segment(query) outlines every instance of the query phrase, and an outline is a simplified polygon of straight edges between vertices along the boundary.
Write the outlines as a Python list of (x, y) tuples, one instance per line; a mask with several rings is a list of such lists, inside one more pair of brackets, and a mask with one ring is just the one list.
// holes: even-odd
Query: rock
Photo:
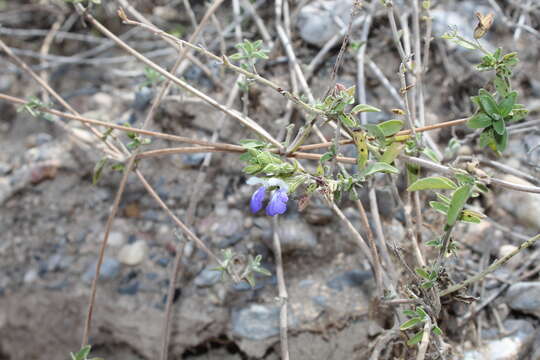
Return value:
[(540, 282), (519, 282), (510, 286), (506, 295), (506, 301), (511, 309), (533, 315), (540, 318)]
[(373, 276), (371, 272), (367, 271), (359, 270), (350, 270), (338, 275), (326, 283), (329, 288), (341, 291), (345, 287), (359, 287), (363, 285), (366, 280), (372, 279)]
[(251, 304), (246, 307), (235, 312), (233, 312), (232, 321), (233, 332), (237, 335), (252, 340), (263, 340), (279, 334), (279, 315), (280, 311), (278, 306), (272, 305)]
[(156, 262), (158, 265), (164, 268), (166, 268), (168, 265), (170, 261), (170, 258), (166, 257), (160, 257)]
[(505, 329), (510, 332), (510, 335), (500, 338), (498, 332), (489, 330), (484, 333), (486, 339), (488, 339), (487, 343), (479, 349), (466, 351), (463, 358), (465, 360), (514, 360), (523, 359), (534, 339), (534, 327), (528, 322), (524, 320), (508, 320), (504, 322)]
[[(516, 216), (518, 222), (526, 226), (531, 226), (535, 232), (540, 231), (540, 217), (538, 214), (538, 209), (540, 209), (540, 194), (513, 191), (505, 189), (499, 198), (498, 203), (506, 210)], [(532, 186), (532, 184), (520, 178), (511, 175), (507, 175), (502, 179), (512, 183), (523, 185)]]
[(30, 269), (25, 273), (24, 278), (23, 280), (25, 284), (30, 284), (34, 282), (38, 277), (38, 271), (35, 269)]
[(540, 360), (540, 331), (537, 330), (535, 336), (534, 343), (532, 346), (532, 353), (530, 359), (531, 360)]
[(194, 280), (194, 284), (199, 287), (206, 287), (211, 286), (217, 283), (221, 280), (221, 272), (216, 270), (211, 270), (213, 269), (209, 267), (204, 269), (198, 274)]
[(147, 250), (147, 246), (145, 241), (139, 240), (131, 244), (127, 244), (123, 246), (120, 250), (118, 255), (118, 259), (121, 263), (126, 265), (133, 266), (140, 264), (146, 256)]
[(154, 94), (153, 90), (150, 88), (145, 86), (136, 92), (132, 106), (134, 110), (140, 111), (144, 111), (150, 104)]
[(118, 292), (123, 295), (133, 295), (137, 294), (138, 291), (140, 286), (140, 282), (136, 280), (135, 280), (123, 285), (118, 288)]
[[(340, 31), (341, 27), (348, 24), (350, 17), (352, 2), (348, 0), (318, 0), (303, 7), (298, 14), (297, 27), (301, 38), (305, 41), (316, 46), (321, 47), (336, 34)], [(341, 20), (342, 24), (336, 23), (336, 18)]]
[(309, 224), (316, 225), (326, 225), (330, 223), (334, 218), (334, 214), (332, 210), (327, 206), (323, 204), (310, 204), (305, 211), (304, 217)]
[(191, 167), (196, 167), (201, 165), (206, 155), (205, 153), (195, 153), (191, 154), (184, 154), (181, 156), (183, 164), (184, 164)]
[[(282, 250), (283, 253), (289, 253), (298, 250), (303, 251), (312, 249), (317, 245), (318, 241), (317, 236), (309, 226), (299, 218), (287, 218), (281, 220), (279, 223), (278, 234), (280, 238)], [(268, 248), (273, 248), (272, 241), (272, 236), (270, 232), (270, 237), (262, 238), (266, 240)]]
[[(113, 231), (109, 233), (108, 244), (109, 245), (113, 247), (119, 247), (123, 245), (126, 241), (126, 239), (123, 233), (117, 231)], [(101, 241), (101, 238), (98, 239)]]
[[(100, 269), (100, 280), (107, 280), (111, 279), (115, 277), (119, 274), (120, 268), (120, 263), (115, 259), (107, 257), (104, 257), (102, 265)], [(96, 263), (97, 263), (97, 259), (91, 264), (90, 264), (85, 272), (82, 276), (82, 280), (86, 283), (91, 283), (94, 279)]]

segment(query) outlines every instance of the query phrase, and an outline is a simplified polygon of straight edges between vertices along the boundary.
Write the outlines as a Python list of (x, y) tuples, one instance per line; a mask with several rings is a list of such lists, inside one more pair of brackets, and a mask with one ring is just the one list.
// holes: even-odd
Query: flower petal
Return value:
[(274, 216), (278, 214), (283, 214), (287, 210), (287, 206), (288, 196), (286, 190), (278, 189), (273, 193), (266, 209), (266, 213), (270, 216)]
[(263, 205), (263, 201), (265, 197), (266, 189), (265, 185), (260, 187), (254, 193), (251, 198), (250, 204), (251, 212), (256, 213), (262, 209)]

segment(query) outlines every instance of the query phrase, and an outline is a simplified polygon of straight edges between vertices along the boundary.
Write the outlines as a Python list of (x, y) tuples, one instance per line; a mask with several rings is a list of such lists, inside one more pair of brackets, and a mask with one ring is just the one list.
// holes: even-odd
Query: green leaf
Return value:
[(243, 168), (243, 172), (244, 172), (247, 174), (254, 174), (258, 172), (261, 168), (261, 166), (257, 164), (250, 164)]
[(380, 161), (389, 164), (391, 164), (399, 155), (401, 151), (405, 145), (401, 143), (397, 142), (393, 142), (383, 154), (380, 159)]
[(452, 190), (457, 188), (457, 185), (451, 180), (447, 178), (443, 177), (439, 177), (429, 177), (420, 179), (415, 182), (408, 187), (407, 191), (414, 191), (432, 189), (448, 189)]
[(368, 176), (378, 172), (399, 174), (399, 170), (393, 166), (390, 165), (386, 163), (380, 162), (376, 162), (369, 165), (362, 171), (362, 175), (364, 176)]
[(464, 206), (471, 194), (472, 186), (470, 185), (463, 185), (457, 189), (454, 193), (452, 197), (451, 203), (449, 207), (447, 220), (447, 224), (450, 226), (454, 225), (456, 221), (460, 215), (462, 210)]
[(497, 134), (501, 135), (504, 134), (505, 130), (505, 125), (504, 120), (501, 120), (493, 122), (493, 128)]
[(431, 149), (426, 147), (422, 150), (422, 154), (423, 154), (427, 157), (432, 161), (440, 164), (441, 160), (435, 152)]
[(369, 134), (375, 137), (381, 141), (384, 141), (385, 137), (385, 135), (381, 128), (380, 129), (379, 125), (371, 124), (369, 124), (365, 126), (365, 127)]
[(427, 246), (439, 247), (443, 245), (442, 244), (440, 240), (438, 239), (433, 239), (435, 240), (431, 240), (425, 243), (426, 247)]
[(440, 212), (445, 215), (447, 215), (449, 207), (449, 206), (441, 202), (435, 201), (430, 201), (429, 204), (432, 208)]
[[(418, 316), (425, 320), (426, 319), (428, 318), (428, 314), (425, 311), (421, 306), (420, 306), (416, 308), (416, 313), (417, 311)], [(428, 274), (429, 279), (433, 280), (433, 276), (429, 275)]]
[(423, 330), (421, 330), (417, 333), (411, 338), (407, 341), (407, 345), (409, 346), (412, 346), (417, 344), (422, 341), (423, 335)]
[(495, 143), (497, 144), (497, 150), (501, 151), (502, 152), (506, 149), (508, 142), (508, 133), (505, 128), (504, 131), (502, 135), (496, 134), (494, 135), (495, 139)]
[(467, 214), (463, 213), (459, 220), (465, 222), (478, 224), (481, 223), (481, 219), (480, 218), (476, 216), (471, 214)]
[(341, 114), (338, 115), (339, 120), (346, 126), (350, 128), (354, 128), (358, 126), (357, 122), (356, 121), (354, 118), (346, 114), (341, 113)]
[(503, 117), (505, 117), (509, 115), (513, 108), (516, 102), (517, 96), (517, 91), (513, 91), (507, 95), (498, 105), (499, 109), (499, 114)]
[(418, 317), (416, 317), (411, 319), (410, 319), (400, 325), (400, 330), (405, 330), (409, 329), (422, 322), (422, 319)]
[(492, 122), (492, 118), (485, 113), (483, 112), (479, 112), (470, 118), (467, 122), (467, 126), (470, 128), (474, 129), (478, 129), (485, 128), (490, 126)]
[(381, 110), (377, 108), (370, 105), (363, 104), (359, 104), (355, 106), (354, 106), (352, 110), (351, 109), (351, 114), (356, 114), (364, 112), (380, 112)]
[(86, 360), (91, 350), (91, 346), (89, 345), (87, 345), (82, 348), (81, 349), (81, 350), (74, 354), (72, 353), (70, 353), (72, 360)]
[(409, 317), (417, 317), (417, 313), (415, 311), (408, 309), (404, 310), (403, 309), (403, 313)]
[(439, 193), (436, 194), (438, 198), (442, 202), (447, 205), (450, 205), (451, 201), (451, 199), (444, 195)]
[(239, 141), (240, 145), (245, 148), (261, 148), (265, 146), (266, 144), (265, 142), (255, 139), (244, 139)]
[(382, 132), (383, 132), (386, 137), (394, 135), (402, 129), (404, 123), (402, 120), (392, 119), (394, 120), (389, 120), (378, 124), (378, 126)]
[(495, 142), (494, 132), (493, 129), (488, 129), (483, 132), (482, 133), (479, 138), (479, 144), (482, 148), (491, 145), (489, 144), (494, 144)]
[(425, 270), (421, 268), (415, 268), (415, 272), (421, 277), (425, 279), (430, 280), (430, 276), (428, 272)]
[(440, 336), (443, 334), (442, 330), (437, 326), (433, 326), (432, 331), (435, 335)]
[(93, 185), (96, 185), (100, 179), (104, 168), (108, 162), (110, 160), (106, 157), (104, 157), (99, 160), (96, 164), (93, 171), (92, 182)]
[(493, 114), (497, 114), (499, 113), (498, 106), (495, 100), (491, 94), (485, 90), (484, 89), (480, 89), (479, 94), (479, 100), (482, 107), (485, 112), (489, 115), (493, 117)]
[(497, 93), (504, 97), (506, 97), (508, 93), (509, 89), (510, 90), (508, 85), (504, 78), (497, 76), (493, 81)]

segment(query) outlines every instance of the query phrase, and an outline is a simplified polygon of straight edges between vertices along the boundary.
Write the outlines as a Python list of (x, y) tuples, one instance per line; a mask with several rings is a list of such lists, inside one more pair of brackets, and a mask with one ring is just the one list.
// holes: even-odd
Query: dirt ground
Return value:
[[(0, 105), (0, 360), (63, 358), (79, 348), (100, 241), (122, 174), (107, 167), (97, 184), (91, 183), (95, 166), (103, 154), (90, 146), (77, 144), (58, 126), (39, 115), (36, 119), (5, 100)], [(255, 288), (216, 277), (213, 261), (189, 242), (182, 260), (182, 275), (175, 292), (170, 359), (280, 359), (276, 268), (272, 246), (272, 224), (268, 216), (251, 214), (248, 206), (252, 192), (237, 155), (214, 153), (208, 167), (201, 167), (205, 154), (169, 155), (142, 161), (137, 165), (162, 199), (216, 253), (228, 247), (239, 253), (263, 255), (263, 266), (274, 275), (258, 278)], [(291, 359), (366, 359), (392, 324), (375, 324), (369, 309), (376, 292), (369, 264), (345, 226), (321, 199), (314, 199), (301, 213), (294, 198), (281, 221), (285, 276), (289, 297), (289, 344)], [(72, 6), (59, 0), (37, 1), (0, 1), (0, 39), (41, 75), (69, 104), (86, 117), (140, 127), (159, 86), (146, 84), (145, 66), (113, 45), (89, 25), (82, 22)], [(174, 224), (134, 175), (130, 176), (113, 226), (100, 279), (90, 340), (94, 355), (110, 359), (157, 359), (160, 351), (163, 318), (177, 240)], [(430, 124), (469, 116), (474, 109), (469, 99), (490, 77), (473, 69), (479, 59), (436, 36), (449, 25), (474, 27), (474, 9), (494, 11), (489, 1), (446, 1), (433, 3), (434, 34), (429, 69), (425, 79), (426, 121)], [(452, 259), (456, 280), (479, 271), (509, 248), (540, 231), (538, 195), (518, 194), (495, 187), (473, 203), (489, 217), (479, 225), (459, 225), (454, 236), (459, 243), (458, 255)], [(504, 335), (491, 335), (505, 323), (522, 345), (514, 354), (519, 358), (540, 359), (533, 349), (540, 348), (538, 313), (515, 310), (503, 292), (471, 322), (455, 325), (474, 305), (454, 304), (442, 328), (456, 358), (485, 359), (476, 353)], [(150, 129), (209, 141), (217, 131), (218, 141), (235, 144), (254, 135), (246, 128), (175, 85), (158, 110)], [(529, 174), (532, 186), (540, 184), (540, 124), (511, 135), (509, 149), (501, 159), (478, 146), (465, 126), (430, 132), (442, 152), (452, 137), (462, 140), (459, 155), (476, 155), (485, 160), (495, 160)], [(525, 30), (516, 38), (516, 29), (497, 18), (485, 43), (518, 52), (521, 60), (513, 82), (531, 112), (526, 121), (537, 120), (540, 109), (540, 38)], [(175, 61), (175, 50), (147, 30), (123, 25), (115, 13), (121, 2), (104, 0), (90, 11), (113, 32), (168, 70)], [(288, 100), (272, 90), (255, 83), (250, 87), (248, 114), (273, 135), (283, 137)], [(267, 59), (258, 65), (259, 74), (287, 88), (292, 88), (288, 57), (277, 36), (273, 1), (258, 1), (254, 4), (274, 43)], [(399, 62), (383, 8), (377, 6), (366, 51), (396, 89), (400, 87), (397, 72)], [(187, 38), (193, 31), (192, 20), (182, 1), (136, 1), (128, 2), (163, 30)], [(188, 64), (181, 76), (192, 85), (224, 104), (237, 78), (214, 61), (196, 56), (212, 72), (210, 77), (196, 65)], [(412, 253), (402, 212), (382, 177), (375, 183), (385, 236), (408, 254)], [(0, 52), (0, 92), (28, 100), (33, 96), (61, 110), (26, 73), (17, 68), (5, 52)], [(204, 30), (200, 43), (215, 53), (235, 51), (234, 10), (227, 0)], [(368, 119), (374, 123), (392, 117), (390, 109), (399, 107), (378, 76), (366, 65), (367, 102), (384, 110)], [(538, 246), (526, 250), (470, 293), (483, 299), (499, 291), (517, 267), (538, 254)], [(315, 70), (308, 83), (316, 99), (324, 96), (339, 49), (339, 41)], [(321, 49), (301, 37), (302, 26), (293, 21), (291, 28), (292, 45), (304, 70)], [(510, 1), (497, 1), (511, 22), (523, 19), (538, 35), (540, 20), (538, 5), (523, 13)], [(349, 86), (356, 82), (356, 51), (347, 50), (337, 81)], [(426, 205), (422, 234), (425, 241), (435, 237), (445, 221)], [(87, 35), (86, 41), (57, 34), (44, 57), (42, 45), (52, 26), (59, 26), (61, 33)], [(345, 199), (339, 205), (355, 227), (365, 234), (353, 202)], [(256, 23), (248, 14), (241, 24), (244, 37), (254, 40), (262, 38)], [(385, 353), (386, 358), (403, 358), (406, 337), (401, 333)], [(74, 120), (60, 120), (86, 139), (93, 139), (87, 129)], [(206, 9), (202, 1), (190, 1), (195, 18), (200, 21)], [(179, 146), (172, 141), (155, 139), (145, 150)], [(301, 8), (316, 1), (291, 1), (291, 13), (296, 21)], [(305, 122), (305, 114), (294, 109), (289, 120), (298, 127)], [(398, 10), (410, 18), (409, 2), (395, 1)], [(372, 221), (367, 189), (360, 194)], [(351, 43), (360, 42), (360, 26), (351, 33)], [(533, 271), (524, 281), (537, 285), (538, 273)], [(239, 95), (231, 106), (241, 112), (244, 103)], [(477, 326), (485, 332), (483, 342), (476, 343)], [(506, 173), (485, 167), (490, 174), (503, 178)], [(342, 147), (342, 152), (355, 157), (354, 147)], [(188, 209), (194, 193), (197, 197), (193, 214)], [(334, 130), (323, 126), (323, 133), (330, 138)], [(422, 194), (422, 204), (432, 199)], [(535, 261), (525, 270), (536, 270)], [(127, 136), (115, 132), (127, 144)], [(317, 163), (304, 162), (312, 170)], [(318, 142), (314, 135), (307, 142)]]

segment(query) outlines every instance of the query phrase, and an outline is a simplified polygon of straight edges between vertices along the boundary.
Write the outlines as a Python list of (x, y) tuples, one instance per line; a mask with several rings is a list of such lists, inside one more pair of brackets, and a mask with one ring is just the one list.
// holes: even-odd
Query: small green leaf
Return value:
[(93, 171), (92, 182), (93, 185), (96, 185), (100, 179), (104, 168), (108, 162), (110, 160), (106, 157), (104, 157), (99, 160), (96, 164)]
[(478, 224), (481, 223), (481, 219), (478, 217), (471, 214), (467, 214), (463, 213), (459, 220), (465, 222)]
[(402, 129), (404, 123), (402, 120), (392, 119), (394, 120), (389, 120), (378, 124), (378, 126), (382, 132), (383, 132), (386, 137), (394, 135)]
[(449, 206), (441, 202), (435, 201), (430, 201), (429, 204), (432, 208), (440, 212), (445, 215), (447, 215), (449, 207)]
[(421, 268), (416, 268), (415, 271), (419, 276), (425, 279), (430, 280), (430, 278), (429, 273), (425, 270)]
[(409, 346), (412, 346), (417, 344), (422, 341), (423, 335), (423, 330), (421, 330), (417, 333), (411, 338), (407, 341), (407, 345)]
[(399, 170), (393, 166), (390, 165), (386, 163), (380, 162), (376, 162), (369, 165), (362, 171), (362, 175), (364, 176), (368, 176), (378, 172), (399, 174)]
[(497, 134), (501, 135), (504, 134), (505, 130), (505, 125), (504, 120), (501, 120), (493, 122), (493, 128)]
[(447, 224), (450, 226), (454, 225), (456, 221), (460, 215), (462, 210), (464, 206), (471, 194), (472, 186), (470, 185), (463, 185), (457, 189), (454, 193), (452, 197), (451, 203), (449, 207), (447, 220)]
[[(425, 311), (421, 306), (420, 306), (416, 308), (416, 311), (419, 317), (425, 320), (426, 319), (428, 318), (428, 314)], [(428, 276), (431, 280), (433, 277), (434, 276), (428, 275)]]
[(480, 112), (471, 117), (467, 122), (467, 126), (470, 128), (474, 129), (478, 129), (485, 128), (490, 126), (492, 122), (492, 118), (485, 113), (484, 112)]
[(447, 178), (443, 177), (429, 177), (423, 178), (418, 180), (412, 184), (408, 187), (407, 191), (414, 191), (432, 189), (448, 189), (452, 190), (457, 188), (457, 185), (451, 180)]
[(377, 125), (373, 124), (369, 124), (365, 126), (365, 127), (369, 134), (375, 137), (381, 141), (384, 141), (385, 137), (385, 135), (381, 128)]
[(72, 353), (70, 353), (72, 360), (86, 360), (91, 350), (91, 346), (89, 345), (87, 345), (82, 348), (81, 349), (81, 350), (74, 354)]
[(484, 89), (480, 89), (479, 94), (479, 100), (482, 107), (485, 112), (489, 115), (493, 117), (493, 114), (497, 114), (499, 113), (498, 106), (495, 100), (491, 94), (485, 90)]
[(436, 194), (438, 198), (442, 202), (447, 205), (450, 205), (451, 201), (451, 199), (444, 195), (439, 193)]
[(417, 313), (415, 311), (408, 309), (404, 310), (403, 309), (403, 313), (409, 317), (417, 317)]
[(417, 317), (408, 320), (399, 326), (401, 331), (409, 329), (422, 322), (422, 319), (418, 317)]
[(401, 143), (397, 142), (393, 142), (383, 154), (380, 159), (380, 161), (389, 164), (391, 164), (399, 155), (401, 151), (405, 145)]
[(435, 240), (431, 240), (425, 243), (426, 246), (441, 247), (442, 245), (441, 241), (438, 239), (433, 239)]
[(350, 128), (354, 128), (358, 126), (357, 122), (356, 121), (354, 118), (346, 114), (341, 113), (341, 114), (338, 115), (339, 120), (346, 126)]
[(435, 335), (440, 336), (443, 334), (442, 330), (437, 326), (433, 326), (432, 331)]
[(261, 148), (265, 146), (267, 144), (264, 142), (259, 140), (253, 139), (244, 139), (239, 141), (239, 143), (245, 148)]
[(377, 108), (370, 105), (363, 104), (359, 104), (355, 106), (354, 106), (352, 110), (351, 109), (351, 114), (356, 114), (364, 112), (380, 112), (381, 110)]
[(261, 167), (260, 165), (256, 164), (250, 164), (243, 168), (243, 172), (244, 172), (247, 174), (254, 174), (260, 171)]
[(495, 142), (497, 145), (497, 150), (501, 151), (502, 152), (506, 149), (508, 142), (508, 133), (506, 130), (506, 128), (504, 128), (503, 134), (494, 134)]
[(498, 76), (493, 80), (493, 81), (496, 90), (501, 96), (506, 97), (508, 93), (509, 89), (509, 87), (506, 81), (502, 78)]
[(490, 145), (495, 143), (494, 131), (490, 128), (483, 131), (479, 138), (479, 144), (482, 148)]
[(517, 91), (513, 91), (507, 95), (498, 105), (499, 109), (499, 114), (503, 117), (504, 117), (508, 116), (513, 109), (516, 102), (517, 96)]
[(426, 148), (423, 149), (422, 153), (432, 161), (440, 164), (441, 160), (435, 152), (431, 149), (426, 147)]

